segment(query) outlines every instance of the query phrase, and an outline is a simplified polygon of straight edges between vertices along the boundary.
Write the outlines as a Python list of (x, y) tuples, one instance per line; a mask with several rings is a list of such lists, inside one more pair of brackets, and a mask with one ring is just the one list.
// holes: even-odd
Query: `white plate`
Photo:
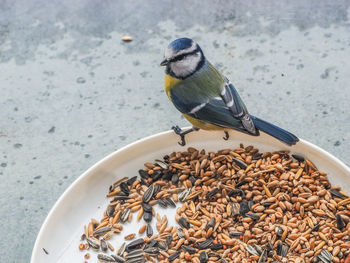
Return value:
[[(32, 254), (31, 263), (64, 262), (84, 262), (83, 257), (86, 252), (80, 252), (78, 248), (80, 237), (83, 232), (83, 226), (88, 223), (91, 218), (101, 219), (103, 212), (109, 202), (105, 196), (110, 185), (118, 179), (124, 176), (133, 176), (138, 175), (138, 171), (145, 162), (151, 162), (155, 159), (161, 159), (166, 154), (176, 151), (182, 151), (187, 148), (178, 145), (179, 137), (171, 131), (168, 131), (151, 136), (128, 145), (104, 158), (84, 173), (63, 193), (49, 213), (38, 235)], [(350, 168), (329, 153), (310, 143), (302, 140), (292, 147), (288, 146), (265, 134), (258, 137), (250, 136), (234, 131), (230, 132), (230, 138), (227, 142), (222, 139), (224, 132), (212, 132), (200, 131), (191, 133), (186, 137), (188, 146), (211, 151), (227, 148), (235, 148), (242, 142), (245, 146), (252, 145), (263, 151), (286, 150), (306, 156), (315, 163), (318, 168), (328, 173), (331, 183), (342, 186), (345, 192), (350, 192)], [(133, 222), (125, 225), (123, 233), (119, 236), (111, 241), (114, 246), (123, 242), (123, 236), (130, 233), (137, 232), (142, 223), (142, 219), (140, 223)], [(167, 209), (160, 212), (167, 213), (168, 218), (173, 218), (174, 210)], [(92, 257), (88, 262), (98, 262), (94, 252), (89, 251)], [(49, 254), (44, 253), (44, 247)]]

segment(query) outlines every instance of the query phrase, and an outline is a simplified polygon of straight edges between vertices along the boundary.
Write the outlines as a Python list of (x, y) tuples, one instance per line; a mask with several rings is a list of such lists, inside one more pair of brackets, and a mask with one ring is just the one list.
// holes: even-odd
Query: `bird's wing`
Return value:
[[(245, 119), (248, 114), (240, 114), (241, 112), (248, 113), (245, 106), (235, 90), (228, 85), (223, 84), (227, 90), (223, 96), (223, 92), (217, 91), (214, 89), (205, 89), (200, 86), (209, 84), (197, 80), (185, 81), (182, 83), (177, 85), (170, 90), (170, 97), (176, 108), (181, 112), (197, 119), (199, 119), (221, 127), (235, 129), (243, 132), (258, 135), (253, 123), (254, 132), (246, 128), (245, 122), (251, 121), (249, 114), (248, 115), (248, 120)], [(227, 98), (227, 103), (223, 100)]]
[(223, 101), (230, 111), (232, 113), (233, 117), (237, 118), (241, 120), (242, 124), (247, 131), (252, 134), (257, 134), (258, 131), (257, 131), (250, 115), (246, 107), (235, 88), (234, 87), (229, 81), (228, 79), (225, 79), (225, 84), (223, 87), (220, 95)]

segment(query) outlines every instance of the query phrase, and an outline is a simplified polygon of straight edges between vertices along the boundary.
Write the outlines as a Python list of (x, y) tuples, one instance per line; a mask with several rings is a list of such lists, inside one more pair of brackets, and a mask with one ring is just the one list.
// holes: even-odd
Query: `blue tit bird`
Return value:
[(228, 130), (232, 129), (255, 136), (259, 136), (259, 131), (262, 131), (289, 145), (295, 145), (299, 140), (296, 136), (289, 132), (272, 124), (250, 114), (232, 83), (215, 68), (205, 57), (199, 45), (191, 39), (187, 38), (179, 38), (170, 43), (165, 52), (164, 59), (160, 65), (166, 66), (165, 87), (166, 94), (174, 105), (193, 126), (192, 128), (184, 132), (177, 126), (171, 128), (181, 137), (180, 145), (185, 145), (185, 135), (191, 132), (199, 129), (210, 130), (223, 130), (225, 133), (225, 141), (229, 138)]

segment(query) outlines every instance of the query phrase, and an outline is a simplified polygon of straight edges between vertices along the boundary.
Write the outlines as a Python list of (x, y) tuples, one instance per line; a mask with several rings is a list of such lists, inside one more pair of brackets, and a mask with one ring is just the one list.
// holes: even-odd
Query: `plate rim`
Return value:
[[(31, 256), (30, 263), (35, 263), (35, 259), (40, 250), (39, 246), (40, 240), (46, 228), (48, 223), (51, 219), (55, 210), (59, 205), (68, 193), (86, 176), (93, 170), (98, 167), (103, 163), (114, 157), (114, 156), (127, 149), (132, 147), (137, 144), (159, 137), (174, 134), (172, 130), (167, 130), (139, 139), (124, 146), (112, 152), (98, 161), (86, 170), (75, 179), (65, 190), (59, 197), (49, 211), (44, 220), (36, 237), (34, 245), (32, 251)], [(338, 165), (345, 170), (350, 173), (350, 167), (348, 166), (342, 161), (327, 151), (316, 145), (306, 140), (299, 138), (299, 142), (312, 149), (326, 155), (334, 161)], [(183, 129), (187, 129), (192, 127), (183, 127)]]

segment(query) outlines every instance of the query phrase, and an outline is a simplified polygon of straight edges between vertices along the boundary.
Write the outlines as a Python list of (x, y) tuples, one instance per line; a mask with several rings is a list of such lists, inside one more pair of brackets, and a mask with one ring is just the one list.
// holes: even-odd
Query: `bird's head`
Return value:
[(198, 44), (191, 39), (187, 38), (180, 38), (175, 40), (170, 43), (165, 51), (164, 58), (160, 65), (162, 66), (166, 66), (166, 72), (170, 75), (176, 78), (184, 79), (190, 76), (200, 69), (204, 63), (205, 58), (201, 49)]

